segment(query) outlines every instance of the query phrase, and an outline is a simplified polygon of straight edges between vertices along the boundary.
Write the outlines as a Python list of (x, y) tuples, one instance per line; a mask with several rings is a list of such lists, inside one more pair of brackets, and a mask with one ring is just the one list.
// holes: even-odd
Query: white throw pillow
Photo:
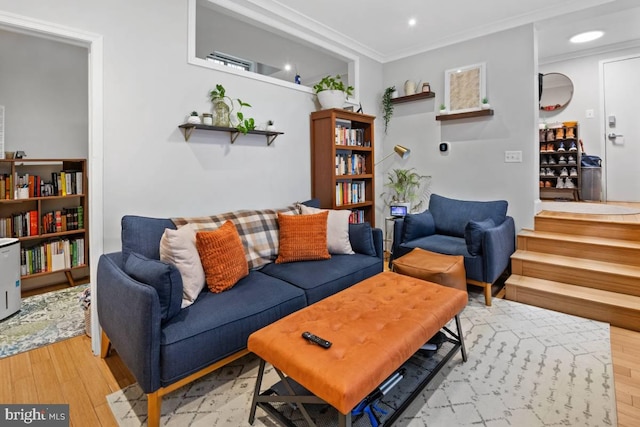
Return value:
[(166, 228), (160, 242), (160, 257), (161, 261), (167, 262), (175, 265), (181, 274), (183, 283), (183, 296), (181, 308), (185, 308), (193, 303), (205, 286), (205, 275), (196, 245), (196, 233), (192, 226), (188, 224), (174, 230)]
[[(329, 254), (354, 254), (349, 238), (349, 218), (352, 212), (348, 210), (328, 210), (327, 231), (327, 243)], [(326, 210), (301, 205), (301, 214), (316, 214)]]

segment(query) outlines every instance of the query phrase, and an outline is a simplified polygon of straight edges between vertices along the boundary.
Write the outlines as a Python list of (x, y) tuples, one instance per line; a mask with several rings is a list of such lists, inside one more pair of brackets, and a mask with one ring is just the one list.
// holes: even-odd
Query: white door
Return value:
[(640, 202), (640, 57), (634, 57), (603, 62), (604, 115), (605, 143), (604, 167), (606, 188), (606, 201)]

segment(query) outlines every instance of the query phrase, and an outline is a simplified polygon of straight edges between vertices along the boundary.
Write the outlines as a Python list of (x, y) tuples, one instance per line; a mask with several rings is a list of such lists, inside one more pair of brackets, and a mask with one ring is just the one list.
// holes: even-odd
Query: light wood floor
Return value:
[[(131, 375), (115, 353), (105, 360), (92, 355), (90, 338), (83, 335), (0, 360), (0, 403), (70, 403), (71, 427), (118, 426), (104, 397), (109, 394), (135, 382)], [(640, 425), (640, 333), (619, 328), (611, 327), (611, 345), (617, 406), (618, 427), (635, 427)], [(612, 215), (608, 220), (617, 221), (640, 222), (640, 215)], [(542, 215), (557, 215), (543, 212)], [(636, 206), (640, 204), (626, 204)]]

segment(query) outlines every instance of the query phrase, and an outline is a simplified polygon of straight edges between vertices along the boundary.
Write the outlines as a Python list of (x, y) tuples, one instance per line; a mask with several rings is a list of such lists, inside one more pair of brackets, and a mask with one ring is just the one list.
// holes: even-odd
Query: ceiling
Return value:
[[(541, 62), (562, 58), (568, 55), (578, 55), (580, 51), (611, 50), (618, 48), (640, 45), (640, 2), (635, 0), (451, 0), (446, 2), (429, 0), (406, 0), (394, 3), (382, 0), (321, 0), (311, 1), (289, 0), (240, 0), (249, 8), (270, 15), (273, 19), (285, 22), (308, 34), (350, 47), (380, 62), (386, 62), (484, 35), (526, 24), (534, 23), (538, 33), (538, 49)], [(580, 45), (569, 44), (568, 38), (579, 32), (594, 29), (604, 30), (606, 34), (600, 40)], [(408, 22), (410, 18), (416, 19), (416, 26), (409, 27)]]

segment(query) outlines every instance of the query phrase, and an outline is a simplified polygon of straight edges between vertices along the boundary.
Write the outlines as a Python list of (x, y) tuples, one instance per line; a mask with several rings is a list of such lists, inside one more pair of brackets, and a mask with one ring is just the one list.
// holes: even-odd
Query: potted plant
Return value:
[(422, 188), (430, 177), (426, 175), (421, 175), (413, 168), (409, 169), (393, 169), (387, 176), (387, 181), (384, 185), (390, 189), (390, 192), (381, 193), (381, 197), (385, 198), (385, 204), (388, 206), (392, 204), (403, 204), (407, 206), (407, 210), (411, 212), (417, 211), (421, 209), (428, 195), (426, 186)]
[(192, 111), (190, 115), (187, 119), (187, 123), (192, 124), (201, 124), (201, 120), (197, 112), (198, 111)]
[(267, 122), (266, 131), (275, 131), (274, 121), (272, 120), (268, 120)]
[(487, 97), (483, 97), (481, 103), (481, 108), (484, 109), (489, 109), (490, 107), (489, 101)]
[(390, 87), (386, 88), (383, 94), (382, 100), (383, 114), (385, 126), (385, 133), (387, 132), (387, 128), (393, 114), (394, 107), (392, 102), (393, 94), (396, 90), (395, 85)]
[(447, 112), (448, 112), (445, 104), (443, 103), (441, 103), (439, 109), (440, 114), (447, 114)]
[(226, 89), (220, 84), (216, 84), (216, 88), (209, 93), (212, 104), (213, 102), (214, 122), (214, 126), (231, 127), (231, 113), (234, 109), (234, 101), (238, 103), (239, 107), (235, 119), (238, 123), (235, 127), (245, 135), (248, 131), (255, 129), (255, 120), (249, 117), (245, 118), (241, 110), (244, 107), (251, 107), (251, 105), (240, 100), (239, 98), (233, 99), (226, 95)]
[(341, 79), (340, 75), (336, 75), (335, 77), (329, 76), (323, 77), (318, 83), (313, 86), (313, 88), (318, 98), (319, 103), (323, 109), (336, 108), (342, 108), (346, 100), (346, 97), (352, 95), (354, 90), (353, 86), (345, 86)]

